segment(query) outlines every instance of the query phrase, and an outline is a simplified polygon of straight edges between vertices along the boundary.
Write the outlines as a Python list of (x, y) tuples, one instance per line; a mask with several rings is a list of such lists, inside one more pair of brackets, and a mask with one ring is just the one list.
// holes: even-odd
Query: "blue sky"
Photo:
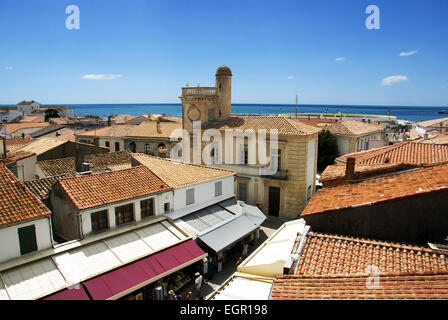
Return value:
[[(448, 0), (370, 0), (257, 1), (247, 0), (193, 1), (150, 0), (114, 1), (92, 0), (0, 0), (0, 104), (14, 104), (23, 99), (33, 99), (45, 104), (54, 103), (68, 104), (89, 103), (179, 103), (180, 88), (189, 80), (191, 86), (213, 86), (215, 69), (224, 63), (233, 70), (232, 103), (294, 103), (297, 89), (300, 103), (310, 104), (395, 105), (417, 105), (448, 106)], [(365, 25), (367, 6), (373, 4), (380, 8), (380, 30), (368, 30)], [(77, 5), (80, 10), (80, 30), (68, 30), (64, 24), (69, 15), (64, 12), (68, 5)]]

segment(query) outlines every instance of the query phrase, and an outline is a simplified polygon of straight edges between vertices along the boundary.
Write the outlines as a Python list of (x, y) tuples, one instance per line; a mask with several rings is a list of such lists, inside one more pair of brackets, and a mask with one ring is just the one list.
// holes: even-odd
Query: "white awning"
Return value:
[(160, 250), (182, 242), (188, 238), (167, 221), (161, 221), (136, 229), (124, 232), (118, 235), (109, 237), (73, 248), (0, 272), (0, 299), (23, 300), (38, 299), (85, 280), (99, 275), (136, 260), (140, 259)]
[(230, 281), (213, 296), (212, 300), (268, 300), (269, 298), (273, 283), (269, 280), (259, 279), (254, 278), (252, 279), (236, 276), (234, 276)]

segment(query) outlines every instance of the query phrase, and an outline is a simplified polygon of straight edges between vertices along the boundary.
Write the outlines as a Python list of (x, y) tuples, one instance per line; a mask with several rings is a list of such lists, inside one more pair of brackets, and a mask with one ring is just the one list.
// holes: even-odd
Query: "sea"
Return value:
[[(448, 107), (420, 106), (367, 106), (345, 105), (317, 105), (299, 104), (297, 107), (297, 113), (330, 113), (354, 114), (387, 115), (395, 116), (398, 120), (405, 120), (415, 122), (439, 118), (448, 117), (448, 114), (438, 114), (437, 111), (448, 110)], [(182, 108), (181, 104), (64, 104), (74, 108), (75, 116), (96, 115), (103, 117), (111, 115), (126, 114), (132, 115), (151, 114), (165, 114), (171, 116), (182, 116)], [(232, 113), (237, 114), (265, 114), (296, 113), (296, 105), (268, 104), (232, 104)]]

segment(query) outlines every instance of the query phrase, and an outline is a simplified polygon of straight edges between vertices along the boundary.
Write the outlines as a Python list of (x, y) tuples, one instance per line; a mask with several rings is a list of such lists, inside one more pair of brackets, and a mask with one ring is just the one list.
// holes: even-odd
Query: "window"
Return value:
[(277, 169), (280, 170), (281, 170), (281, 150), (277, 150), (277, 165), (278, 163)]
[(170, 210), (170, 203), (168, 202), (166, 203), (164, 203), (164, 212), (169, 212)]
[(103, 210), (103, 211), (91, 213), (91, 218), (92, 232), (100, 232), (105, 230), (108, 229), (108, 222), (107, 215), (108, 217), (108, 212), (107, 210)]
[(37, 243), (35, 229), (35, 224), (28, 226), (20, 228), (18, 228), (19, 243), (20, 247), (20, 251), (21, 255), (32, 252), (37, 250)]
[(248, 150), (246, 146), (242, 144), (240, 144), (240, 159), (239, 164), (242, 164), (247, 165), (248, 163)]
[(118, 207), (115, 208), (115, 214), (116, 226), (121, 225), (129, 222), (134, 221), (134, 207), (132, 203), (130, 204)]
[(358, 140), (357, 147), (357, 151), (361, 151), (362, 149), (362, 140), (360, 140), (362, 139)]
[(214, 121), (214, 109), (208, 109), (208, 119), (209, 123), (210, 121)]
[(308, 185), (307, 192), (307, 200), (308, 202), (311, 198), (311, 188), (313, 187), (309, 186)]
[(115, 150), (116, 152), (120, 151), (120, 143), (119, 142), (115, 142)]
[(154, 199), (152, 198), (150, 199), (143, 200), (140, 202), (141, 210), (141, 218), (149, 217), (150, 216), (154, 216)]
[(194, 199), (194, 188), (190, 189), (187, 189), (186, 192), (186, 205), (188, 205), (193, 204), (195, 200)]
[(105, 147), (110, 148), (110, 142), (108, 141), (105, 142)]
[(243, 201), (247, 201), (247, 184), (245, 183), (239, 183), (239, 200)]
[(145, 144), (144, 152), (145, 154), (149, 154), (150, 152), (150, 145), (149, 144)]
[(222, 194), (222, 181), (217, 181), (219, 182), (215, 182), (215, 197), (217, 196), (221, 196)]
[(363, 150), (368, 150), (369, 148), (369, 139), (367, 138), (365, 138), (365, 144), (364, 142), (365, 149)]

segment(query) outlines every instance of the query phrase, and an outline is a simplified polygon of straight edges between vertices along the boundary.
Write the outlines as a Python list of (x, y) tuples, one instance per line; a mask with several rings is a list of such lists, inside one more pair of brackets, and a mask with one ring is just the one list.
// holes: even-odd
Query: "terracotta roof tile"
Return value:
[(60, 179), (57, 183), (61, 186), (78, 210), (80, 210), (135, 198), (163, 191), (169, 190), (171, 188), (145, 166), (139, 166), (128, 169), (74, 177), (64, 178)]
[(172, 160), (139, 153), (140, 154), (133, 154), (134, 159), (141, 164), (147, 167), (170, 186), (174, 188), (223, 177), (235, 175), (235, 172), (230, 170), (205, 166), (201, 165), (183, 163)]
[(343, 300), (347, 299), (352, 300), (405, 300), (409, 299), (413, 300), (418, 299), (444, 300), (448, 299), (448, 273), (442, 272), (440, 273), (423, 275), (415, 274), (409, 274), (399, 275), (393, 274), (380, 276), (376, 286), (373, 278), (365, 276), (323, 277), (322, 278), (295, 276), (280, 276), (274, 281), (271, 296), (271, 300)]
[(46, 122), (41, 122), (43, 123), (13, 123), (5, 124), (4, 126), (9, 133), (13, 133), (21, 129), (30, 128), (37, 128), (46, 127), (50, 126), (50, 123)]
[(337, 122), (330, 126), (325, 128), (330, 131), (334, 134), (337, 134), (355, 136), (378, 133), (384, 131), (384, 126), (376, 124), (359, 121), (352, 119), (343, 119)]
[(137, 125), (111, 125), (113, 126), (108, 126), (92, 130), (77, 133), (76, 136), (102, 137), (116, 137), (121, 138), (128, 135), (132, 130), (136, 129)]
[(43, 123), (44, 121), (44, 117), (42, 116), (25, 116), (18, 122), (21, 123)]
[(50, 215), (52, 213), (45, 206), (32, 192), (27, 189), (23, 183), (14, 176), (4, 165), (0, 164), (0, 226), (3, 226), (32, 219)]
[(136, 126), (134, 130), (130, 131), (128, 134), (129, 137), (150, 137), (165, 138), (169, 138), (174, 130), (178, 129), (182, 129), (183, 127), (182, 123), (172, 122), (159, 122), (160, 128), (160, 133), (157, 129), (157, 121), (150, 121), (148, 122), (143, 122), (137, 126)]
[(395, 145), (383, 147), (355, 153), (349, 154), (336, 158), (336, 161), (345, 163), (348, 157), (355, 157), (356, 163), (363, 164), (375, 164), (396, 163), (420, 165), (429, 164), (436, 164), (448, 162), (448, 145), (443, 145), (427, 144), (412, 142), (404, 142)]
[(27, 188), (36, 195), (39, 199), (43, 200), (48, 199), (50, 190), (54, 184), (58, 179), (66, 176), (67, 175), (62, 175), (62, 176), (39, 179), (24, 182)]
[(369, 267), (374, 266), (379, 274), (423, 272), (448, 272), (448, 257), (440, 251), (410, 244), (388, 242), (345, 236), (334, 235), (314, 232), (309, 232), (306, 236), (306, 242), (300, 254), (300, 259), (298, 264), (294, 270), (295, 275), (319, 277), (324, 276), (337, 276), (360, 275), (370, 274)]
[(412, 171), (398, 173), (353, 183), (324, 188), (317, 191), (302, 213), (302, 217), (307, 215), (331, 211), (354, 206), (358, 206), (398, 199), (410, 197), (421, 194), (448, 190), (448, 164), (416, 169)]
[(443, 118), (435, 119), (420, 122), (416, 124), (421, 127), (427, 128), (431, 127), (436, 128), (441, 126), (446, 128), (447, 126), (448, 128), (448, 117)]
[(273, 129), (277, 129), (279, 135), (285, 135), (289, 136), (300, 135), (300, 136), (307, 135), (311, 135), (320, 132), (320, 129), (289, 118), (273, 116), (271, 117), (262, 116), (258, 117), (250, 117), (242, 116), (240, 117), (231, 117), (229, 120), (221, 122), (217, 122), (203, 127), (203, 129), (214, 128), (222, 131), (228, 129), (238, 129), (245, 130), (252, 129), (256, 131), (260, 129), (270, 130)]
[[(105, 170), (116, 165), (123, 165), (131, 163), (131, 153), (127, 151), (119, 151), (119, 152), (85, 155), (85, 161), (91, 163), (93, 167), (92, 171)], [(63, 158), (51, 160), (38, 161), (36, 165), (48, 176), (59, 176), (63, 174), (70, 174), (76, 172), (75, 167), (75, 157), (69, 157), (67, 158)]]

